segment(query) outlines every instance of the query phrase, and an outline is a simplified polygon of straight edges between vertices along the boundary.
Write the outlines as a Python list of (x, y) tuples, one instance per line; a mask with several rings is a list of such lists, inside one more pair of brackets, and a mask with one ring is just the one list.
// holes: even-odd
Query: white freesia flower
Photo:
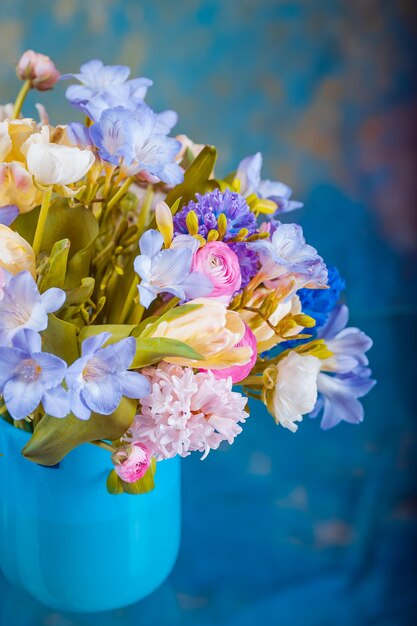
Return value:
[(29, 172), (33, 175), (38, 182), (44, 185), (67, 185), (78, 181), (84, 177), (92, 166), (94, 162), (95, 158), (92, 152), (88, 150), (82, 150), (76, 147), (69, 147), (64, 145), (45, 143), (38, 143), (32, 142), (27, 150), (27, 164)]
[(295, 433), (298, 427), (296, 423), (302, 421), (302, 416), (310, 412), (314, 408), (317, 398), (317, 379), (321, 365), (320, 359), (310, 355), (300, 355), (293, 350), (278, 364), (275, 384), (268, 401), (268, 407), (279, 424)]

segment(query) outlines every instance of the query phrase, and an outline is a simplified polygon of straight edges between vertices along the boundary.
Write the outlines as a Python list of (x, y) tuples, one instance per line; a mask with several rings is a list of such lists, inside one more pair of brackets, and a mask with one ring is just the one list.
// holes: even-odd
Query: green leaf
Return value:
[(157, 317), (159, 316), (151, 316), (147, 318), (142, 320), (138, 325), (134, 327), (130, 334), (132, 335), (130, 336), (138, 337), (142, 335), (142, 334), (149, 325), (151, 325), (161, 318)]
[(58, 356), (66, 361), (69, 366), (73, 362), (79, 357), (79, 351), (76, 327), (72, 324), (58, 318), (52, 314), (48, 314), (48, 328), (41, 333), (43, 340), (43, 351), (49, 352)]
[(169, 310), (163, 315), (159, 317), (149, 317), (149, 325), (144, 325), (145, 320), (132, 330), (131, 335), (137, 337), (139, 336), (146, 337), (153, 334), (153, 333), (161, 322), (170, 322), (194, 310), (202, 308), (203, 304), (184, 304), (186, 305), (179, 306)]
[(65, 288), (70, 289), (78, 287), (81, 279), (89, 275), (90, 262), (94, 249), (94, 244), (99, 232), (98, 222), (89, 210), (82, 206), (71, 207), (66, 200), (58, 199), (51, 206), (48, 213), (47, 222), (42, 241), (42, 247), (46, 252), (50, 252), (57, 241), (67, 238), (71, 242)]
[(105, 325), (92, 325), (83, 327), (80, 332), (80, 341), (83, 341), (86, 337), (94, 336), (102, 332), (107, 332), (111, 333), (111, 337), (106, 343), (106, 345), (114, 343), (124, 338), (129, 336), (136, 327), (135, 325), (119, 324), (109, 324)]
[[(38, 207), (26, 213), (21, 213), (16, 219), (11, 226), (12, 229), (16, 231), (25, 239), (32, 245), (36, 228), (38, 221), (40, 211), (40, 207)], [(58, 238), (62, 239), (63, 237)]]
[(130, 426), (136, 411), (137, 404), (135, 400), (123, 397), (119, 406), (111, 415), (101, 415), (93, 413), (88, 421), (79, 420), (72, 413), (61, 420), (46, 414), (37, 425), (31, 438), (23, 449), (22, 454), (31, 461), (47, 466), (56, 465), (66, 454), (79, 445), (88, 442), (102, 439), (109, 440), (114, 440), (123, 436)]
[(187, 203), (194, 198), (196, 192), (203, 194), (213, 186), (208, 184), (213, 171), (217, 156), (217, 152), (215, 146), (206, 146), (196, 158), (184, 174), (184, 181), (172, 189), (167, 195), (166, 202), (171, 207), (177, 199), (181, 197), (181, 206)]
[(92, 296), (95, 286), (95, 282), (94, 278), (90, 277), (86, 277), (81, 279), (81, 283), (78, 287), (68, 290), (64, 307), (67, 308), (84, 304)]
[(180, 207), (181, 203), (181, 197), (179, 197), (172, 205), (170, 208), (171, 208), (171, 212), (173, 216), (176, 214)]
[(139, 337), (137, 340), (137, 351), (134, 359), (129, 369), (144, 367), (158, 362), (167, 357), (179, 357), (196, 360), (204, 360), (204, 357), (197, 352), (192, 348), (186, 344), (177, 340), (166, 338), (161, 338)]
[(114, 469), (109, 473), (106, 484), (108, 492), (113, 495), (117, 495), (124, 492), (122, 481), (116, 473)]
[(57, 287), (62, 289), (64, 286), (67, 268), (68, 256), (69, 255), (70, 243), (69, 239), (66, 238), (56, 242), (53, 246), (50, 256), (46, 272), (40, 284), (40, 291), (43, 292), (52, 287)]

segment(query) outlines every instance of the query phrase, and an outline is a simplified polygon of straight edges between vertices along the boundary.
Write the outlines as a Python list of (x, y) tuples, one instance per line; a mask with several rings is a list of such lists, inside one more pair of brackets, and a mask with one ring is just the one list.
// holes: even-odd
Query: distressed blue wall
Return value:
[[(56, 616), (16, 594), (0, 579), (0, 617), (2, 626), (124, 624), (177, 624), (246, 626), (262, 620), (271, 624), (407, 626), (415, 609), (413, 549), (416, 545), (416, 500), (413, 477), (416, 456), (415, 381), (415, 337), (416, 138), (413, 116), (416, 112), (417, 90), (412, 69), (416, 30), (416, 8), (412, 1), (282, 0), (67, 0), (45, 1), (3, 0), (0, 9), (0, 100), (12, 100), (18, 86), (11, 65), (28, 46), (51, 55), (61, 71), (75, 71), (83, 61), (98, 57), (106, 62), (130, 64), (134, 74), (149, 76), (155, 83), (148, 100), (156, 109), (173, 108), (181, 115), (178, 129), (199, 142), (215, 143), (220, 153), (219, 165), (225, 174), (241, 158), (260, 149), (265, 157), (265, 175), (288, 182), (306, 207), (297, 214), (309, 238), (330, 264), (337, 264), (347, 281), (353, 321), (376, 339), (370, 357), (379, 384), (365, 401), (367, 417), (362, 427), (343, 426), (323, 434), (315, 421), (304, 422), (296, 436), (276, 427), (264, 411), (257, 408), (233, 448), (213, 454), (201, 465), (198, 458), (186, 459), (184, 466), (184, 528), (182, 552), (171, 578), (158, 592), (135, 608), (95, 618)], [(59, 87), (43, 98), (54, 122), (75, 118)]]

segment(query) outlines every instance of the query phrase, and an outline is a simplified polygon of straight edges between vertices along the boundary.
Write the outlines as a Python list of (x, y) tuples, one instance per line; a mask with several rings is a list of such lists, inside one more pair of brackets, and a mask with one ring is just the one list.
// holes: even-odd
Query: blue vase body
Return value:
[(138, 601), (153, 591), (166, 579), (175, 562), (180, 542), (180, 465), (178, 457), (158, 463), (155, 478), (156, 488), (150, 493), (136, 496), (125, 494), (113, 496), (106, 491), (106, 481), (111, 465), (108, 452), (89, 444), (82, 445), (66, 456), (56, 468), (43, 467), (26, 460), (20, 453), (30, 435), (0, 419), (0, 515), (0, 567), (10, 582), (23, 588), (40, 602), (56, 610), (84, 612), (104, 611), (122, 607)]

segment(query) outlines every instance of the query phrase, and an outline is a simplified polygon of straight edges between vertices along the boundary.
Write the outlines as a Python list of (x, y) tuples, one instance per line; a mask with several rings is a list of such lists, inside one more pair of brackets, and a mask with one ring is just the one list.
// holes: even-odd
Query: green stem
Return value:
[(137, 293), (138, 278), (135, 276), (131, 284), (120, 315), (120, 323), (124, 323), (127, 316), (133, 303), (134, 298), (136, 297)]
[(99, 447), (105, 450), (112, 452), (112, 453), (116, 451), (115, 447), (110, 444), (105, 442), (106, 441), (99, 440), (95, 440), (90, 442), (91, 444)]
[(36, 255), (38, 255), (40, 250), (43, 234), (48, 213), (52, 194), (52, 185), (45, 192), (43, 196), (42, 203), (39, 216), (35, 234), (33, 244), (33, 249)]
[(107, 208), (110, 209), (125, 195), (133, 181), (133, 177), (128, 177), (123, 184), (115, 194), (110, 200), (107, 205)]
[(129, 318), (128, 323), (137, 325), (141, 322), (144, 311), (145, 310), (143, 306), (139, 304), (137, 304), (134, 309)]
[(0, 409), (0, 415), (2, 415), (6, 413), (7, 412), (7, 408), (5, 404), (4, 407), (3, 405)]
[(263, 385), (263, 380), (262, 376), (250, 375), (242, 381), (239, 384), (243, 386), (254, 387), (262, 387)]
[(31, 88), (31, 80), (29, 79), (24, 82), (19, 92), (15, 102), (12, 115), (12, 119), (17, 119), (21, 111), (22, 107), (27, 95)]

